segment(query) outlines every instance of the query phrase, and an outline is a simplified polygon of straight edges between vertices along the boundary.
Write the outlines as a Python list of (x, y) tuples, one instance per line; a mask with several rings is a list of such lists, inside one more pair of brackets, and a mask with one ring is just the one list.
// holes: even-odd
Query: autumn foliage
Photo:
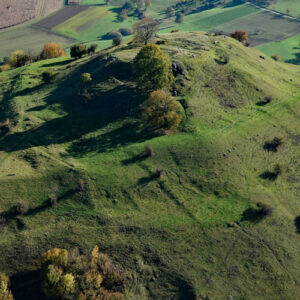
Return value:
[(12, 294), (9, 288), (10, 284), (10, 280), (9, 279), (4, 273), (0, 273), (0, 299), (3, 300), (12, 300), (14, 299)]
[(155, 128), (161, 128), (172, 129), (177, 128), (180, 123), (182, 119), (181, 109), (179, 104), (169, 93), (162, 90), (158, 90), (151, 93), (149, 99), (146, 101), (144, 111), (147, 122), (149, 125)]
[(128, 276), (117, 266), (113, 264), (107, 256), (99, 252), (97, 245), (89, 254), (85, 255), (80, 254), (78, 250), (73, 250), (69, 252), (67, 250), (56, 248), (49, 250), (41, 256), (42, 274), (42, 289), (46, 296), (51, 299), (62, 299), (89, 300), (93, 299), (98, 300), (121, 300), (125, 299), (124, 294), (124, 289)]
[(239, 41), (240, 42), (244, 43), (248, 41), (249, 39), (247, 32), (239, 30), (231, 33), (231, 37)]
[(46, 43), (44, 46), (44, 48), (41, 53), (41, 58), (43, 59), (58, 58), (56, 57), (66, 56), (66, 54), (64, 50), (62, 49), (61, 45), (57, 43), (52, 42), (50, 43)]

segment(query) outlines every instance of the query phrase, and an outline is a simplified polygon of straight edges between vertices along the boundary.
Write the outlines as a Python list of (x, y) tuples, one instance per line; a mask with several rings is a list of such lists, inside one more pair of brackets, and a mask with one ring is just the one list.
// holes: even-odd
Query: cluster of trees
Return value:
[(89, 254), (84, 255), (79, 253), (78, 248), (69, 252), (67, 250), (56, 248), (49, 250), (41, 256), (42, 289), (44, 293), (48, 298), (53, 299), (96, 300), (121, 300), (125, 299), (124, 294), (126, 284), (129, 280), (129, 275), (111, 261), (108, 256), (100, 252), (96, 245)]
[(130, 0), (126, 2), (125, 2), (121, 8), (118, 18), (121, 22), (127, 19), (129, 14), (131, 13), (133, 16), (137, 16), (140, 19), (142, 19), (146, 17), (145, 12), (146, 14), (146, 10), (151, 6), (151, 0)]
[[(198, 12), (199, 10), (208, 9), (214, 8), (220, 1), (216, 0), (179, 0), (178, 2), (173, 5), (169, 6), (166, 10), (165, 13), (168, 18), (171, 18), (175, 16), (175, 22), (180, 23), (182, 23), (184, 19), (184, 16), (190, 14)], [(220, 3), (224, 3), (224, 1)]]
[(54, 58), (62, 56), (66, 56), (66, 54), (61, 45), (56, 43), (50, 42), (52, 43), (47, 43), (45, 44), (43, 49), (39, 55), (35, 55), (30, 53), (31, 52), (26, 52), (23, 50), (17, 50), (11, 53), (11, 55), (7, 58), (5, 58), (5, 63), (0, 70), (4, 71), (8, 70), (12, 68), (16, 68), (21, 67), (32, 62), (34, 62), (46, 59)]
[(71, 47), (70, 52), (71, 57), (77, 59), (81, 58), (85, 55), (93, 55), (96, 51), (98, 47), (98, 45), (97, 44), (93, 44), (88, 47), (84, 44), (76, 44)]
[(171, 96), (169, 91), (174, 81), (174, 77), (172, 71), (172, 65), (169, 57), (156, 45), (150, 44), (144, 46), (137, 55), (134, 61), (134, 71), (133, 76), (139, 87), (144, 93), (149, 94), (148, 98), (143, 107), (144, 115), (147, 125), (156, 129), (160, 128), (173, 129), (178, 127), (182, 119), (182, 114), (180, 104)]
[[(125, 272), (118, 266), (113, 263), (107, 255), (100, 253), (96, 245), (88, 254), (84, 255), (79, 253), (79, 249), (74, 249), (69, 252), (64, 249), (54, 248), (41, 255), (41, 287), (43, 292), (47, 298), (52, 299), (93, 300), (125, 300), (125, 288), (130, 279), (129, 273)], [(0, 273), (0, 300), (15, 300), (10, 289), (10, 279), (4, 273)]]

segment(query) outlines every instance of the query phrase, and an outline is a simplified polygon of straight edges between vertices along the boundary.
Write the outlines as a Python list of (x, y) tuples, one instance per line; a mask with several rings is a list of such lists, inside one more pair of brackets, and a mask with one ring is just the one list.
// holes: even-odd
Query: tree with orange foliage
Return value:
[(231, 33), (231, 37), (239, 41), (239, 42), (246, 43), (249, 39), (247, 32), (241, 30), (237, 30), (237, 31)]
[(59, 57), (64, 56), (66, 56), (66, 54), (64, 50), (62, 49), (61, 45), (57, 43), (52, 42), (50, 43), (46, 43), (44, 46), (44, 48), (41, 53), (41, 59), (47, 59)]

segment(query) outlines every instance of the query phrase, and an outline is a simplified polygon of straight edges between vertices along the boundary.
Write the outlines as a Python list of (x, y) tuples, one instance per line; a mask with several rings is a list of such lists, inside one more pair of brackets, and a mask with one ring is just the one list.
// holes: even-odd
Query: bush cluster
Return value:
[(86, 255), (80, 254), (78, 250), (73, 250), (69, 252), (67, 250), (56, 248), (49, 250), (41, 256), (42, 276), (42, 289), (46, 296), (51, 299), (72, 299), (76, 300), (99, 299), (111, 299), (120, 300), (125, 299), (124, 294), (125, 285), (130, 277), (117, 266), (113, 264), (111, 260), (104, 254), (100, 253), (96, 245), (91, 252)]

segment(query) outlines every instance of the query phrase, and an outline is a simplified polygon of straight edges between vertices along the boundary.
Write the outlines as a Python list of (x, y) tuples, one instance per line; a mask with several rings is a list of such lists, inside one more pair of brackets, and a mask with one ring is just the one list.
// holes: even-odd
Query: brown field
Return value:
[(47, 29), (51, 29), (56, 26), (64, 22), (70, 18), (83, 11), (89, 7), (90, 6), (68, 6), (63, 9), (48, 17), (35, 24), (36, 25)]
[(0, 30), (6, 28), (26, 22), (38, 16), (45, 16), (49, 14), (62, 7), (64, 0), (21, 0), (23, 1), (17, 0), (1, 0), (0, 7)]

